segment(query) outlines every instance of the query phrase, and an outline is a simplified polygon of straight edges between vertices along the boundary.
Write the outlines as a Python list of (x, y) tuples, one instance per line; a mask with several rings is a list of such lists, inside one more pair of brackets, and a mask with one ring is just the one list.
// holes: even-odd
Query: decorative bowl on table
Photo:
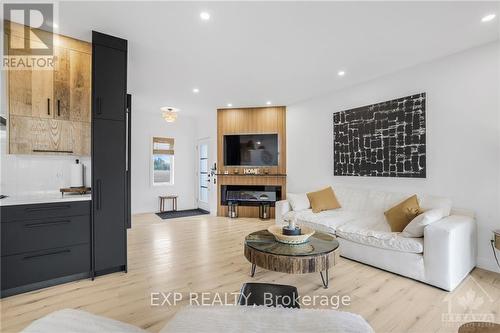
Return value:
[(314, 229), (304, 226), (301, 227), (301, 235), (284, 235), (283, 232), (282, 226), (274, 225), (268, 228), (268, 231), (275, 237), (276, 241), (287, 244), (295, 245), (296, 244), (302, 244), (308, 241), (309, 237), (310, 237), (315, 233)]

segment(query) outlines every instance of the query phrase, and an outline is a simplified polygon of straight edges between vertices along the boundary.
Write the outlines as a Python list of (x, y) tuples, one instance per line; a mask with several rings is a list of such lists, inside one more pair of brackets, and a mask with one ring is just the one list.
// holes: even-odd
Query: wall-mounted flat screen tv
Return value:
[(278, 134), (245, 134), (243, 135), (225, 135), (223, 147), (224, 151), (224, 166), (278, 166)]

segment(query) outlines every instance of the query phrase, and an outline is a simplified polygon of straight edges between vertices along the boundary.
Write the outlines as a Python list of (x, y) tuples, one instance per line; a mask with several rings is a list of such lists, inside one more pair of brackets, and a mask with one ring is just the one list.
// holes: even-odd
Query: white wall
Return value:
[[(491, 230), (500, 228), (500, 120), (499, 116), (500, 72), (500, 46), (498, 42), (473, 49), (362, 84), (297, 104), (288, 106), (287, 115), (288, 190), (292, 192), (313, 190), (329, 184), (342, 184), (393, 191), (420, 192), (451, 197), (455, 207), (470, 209), (475, 211), (479, 228), (478, 233), (478, 266), (492, 270), (496, 269), (490, 245)], [(333, 112), (384, 101), (421, 92), (427, 92), (427, 179), (418, 179), (337, 177), (333, 176)]]
[[(178, 194), (178, 209), (191, 209), (197, 207), (196, 198), (197, 177), (196, 172), (196, 123), (194, 119), (181, 114), (175, 123), (167, 123), (162, 119), (160, 111), (153, 113), (149, 112), (150, 108), (158, 109), (158, 107), (149, 104), (139, 96), (133, 96), (132, 114), (131, 173), (132, 214), (158, 211), (158, 196), (168, 194)], [(166, 137), (171, 137), (175, 139), (174, 176), (174, 186), (153, 186), (151, 182), (151, 141), (153, 136)]]

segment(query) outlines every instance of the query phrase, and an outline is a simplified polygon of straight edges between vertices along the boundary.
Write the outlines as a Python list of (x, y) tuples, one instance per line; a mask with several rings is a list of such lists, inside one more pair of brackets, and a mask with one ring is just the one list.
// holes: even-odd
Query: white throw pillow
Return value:
[(442, 209), (431, 209), (415, 217), (404, 229), (401, 234), (401, 236), (411, 238), (416, 238), (424, 236), (424, 228), (428, 225), (437, 221), (444, 217), (444, 213)]
[(298, 211), (308, 209), (311, 207), (310, 202), (306, 194), (304, 193), (296, 194), (292, 193), (288, 193), (287, 195), (287, 199), (289, 202), (291, 206), (293, 211)]

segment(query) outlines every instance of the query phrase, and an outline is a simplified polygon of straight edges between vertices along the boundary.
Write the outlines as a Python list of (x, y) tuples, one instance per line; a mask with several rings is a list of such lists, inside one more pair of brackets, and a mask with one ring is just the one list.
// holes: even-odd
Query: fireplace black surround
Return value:
[[(237, 201), (240, 206), (259, 206), (261, 202), (266, 202), (270, 203), (271, 207), (275, 207), (275, 201), (281, 200), (281, 186), (257, 185), (221, 185), (221, 205), (228, 205), (228, 201)], [(276, 194), (274, 199), (272, 194)], [(261, 193), (263, 192), (269, 192), (271, 193)], [(264, 196), (267, 194), (267, 198)]]

